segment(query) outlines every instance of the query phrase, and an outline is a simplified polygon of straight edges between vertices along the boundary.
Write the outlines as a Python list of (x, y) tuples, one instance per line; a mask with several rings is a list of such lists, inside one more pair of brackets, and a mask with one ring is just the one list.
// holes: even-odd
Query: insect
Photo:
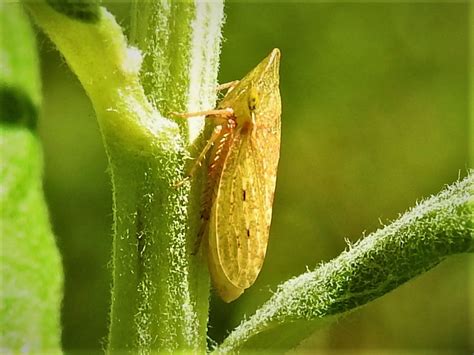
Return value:
[(279, 90), (279, 73), (280, 51), (276, 48), (266, 58), (241, 80), (222, 85), (228, 91), (214, 110), (177, 115), (184, 117), (204, 115), (215, 124), (212, 135), (185, 180), (189, 178), (208, 155), (207, 180), (201, 211), (201, 227), (198, 235), (196, 252), (204, 236), (207, 236), (204, 243), (208, 261), (208, 266), (214, 288), (219, 296), (227, 303), (236, 299), (255, 282), (264, 262), (269, 236), (280, 147), (281, 115), (281, 102)]

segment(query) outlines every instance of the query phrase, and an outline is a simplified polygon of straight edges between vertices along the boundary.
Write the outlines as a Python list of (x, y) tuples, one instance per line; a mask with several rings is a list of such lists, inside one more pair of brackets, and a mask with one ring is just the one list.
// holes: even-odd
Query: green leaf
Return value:
[(36, 44), (30, 24), (20, 5), (13, 3), (0, 3), (1, 38), (0, 53), (1, 62), (0, 81), (0, 149), (2, 160), (0, 171), (0, 204), (1, 208), (0, 239), (0, 272), (2, 280), (0, 299), (1, 336), (0, 347), (4, 352), (60, 353), (60, 304), (62, 296), (62, 268), (60, 258), (50, 226), (42, 189), (42, 155), (40, 143), (34, 130), (40, 99), (40, 80)]
[(322, 325), (331, 321), (387, 293), (409, 280), (432, 268), (452, 254), (472, 252), (474, 248), (474, 175), (472, 170), (465, 179), (450, 186), (440, 193), (424, 201), (404, 214), (396, 221), (361, 240), (333, 260), (280, 285), (274, 295), (252, 316), (237, 327), (215, 351), (225, 353), (246, 350), (261, 350), (271, 348), (283, 352), (292, 348)]
[(0, 66), (1, 70), (0, 75), (1, 82), (0, 91), (0, 122), (13, 124), (20, 123), (30, 127), (34, 127), (36, 123), (38, 108), (40, 104), (41, 86), (39, 75), (39, 62), (36, 53), (36, 44), (34, 35), (26, 17), (19, 5), (2, 2), (0, 5), (1, 26), (0, 27), (0, 43), (1, 49)]

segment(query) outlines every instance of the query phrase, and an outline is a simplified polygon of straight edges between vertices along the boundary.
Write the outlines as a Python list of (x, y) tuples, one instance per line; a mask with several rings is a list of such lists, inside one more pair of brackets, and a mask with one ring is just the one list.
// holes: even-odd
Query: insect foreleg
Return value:
[(214, 128), (213, 133), (198, 157), (186, 175), (185, 178), (175, 184), (175, 187), (178, 187), (182, 185), (191, 179), (197, 169), (205, 158), (207, 153), (214, 143), (215, 142), (220, 138), (221, 134), (223, 128), (222, 125), (219, 125)]
[(228, 108), (224, 109), (218, 109), (203, 111), (187, 113), (182, 113), (172, 112), (171, 114), (176, 117), (185, 118), (189, 118), (201, 116), (215, 116), (225, 118), (230, 118), (233, 114), (233, 110)]

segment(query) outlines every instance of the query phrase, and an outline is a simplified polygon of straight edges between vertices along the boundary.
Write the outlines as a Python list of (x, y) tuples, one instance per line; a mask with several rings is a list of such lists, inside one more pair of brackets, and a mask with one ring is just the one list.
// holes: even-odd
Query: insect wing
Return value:
[(279, 80), (278, 71), (279, 59), (276, 63), (271, 63), (267, 64), (266, 73), (255, 85), (259, 94), (259, 98), (260, 104), (255, 112), (255, 126), (251, 139), (251, 148), (253, 153), (254, 159), (259, 159), (261, 165), (259, 178), (264, 196), (264, 204), (262, 208), (265, 210), (268, 230), (268, 234), (272, 215), (272, 209), (276, 184), (277, 171), (280, 153), (281, 119), (281, 102), (279, 90)]
[[(218, 188), (217, 195), (211, 213), (209, 242), (211, 253), (216, 267), (220, 268), (218, 276), (221, 284), (229, 283), (230, 290), (234, 287), (243, 291), (253, 283), (261, 268), (264, 259), (268, 237), (265, 212), (262, 208), (265, 202), (260, 179), (258, 177), (261, 172), (261, 166), (251, 154), (249, 137), (241, 135), (234, 140), (233, 146), (226, 160)], [(217, 290), (225, 300), (226, 292), (222, 290)]]

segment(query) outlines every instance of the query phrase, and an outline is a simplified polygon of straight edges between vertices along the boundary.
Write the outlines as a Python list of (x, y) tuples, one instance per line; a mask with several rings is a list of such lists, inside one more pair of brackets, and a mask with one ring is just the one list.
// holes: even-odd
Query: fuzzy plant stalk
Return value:
[(37, 23), (52, 40), (82, 84), (95, 109), (109, 162), (113, 188), (114, 225), (113, 260), (113, 281), (108, 348), (109, 352), (148, 353), (158, 351), (181, 351), (205, 352), (209, 291), (209, 282), (205, 265), (201, 258), (190, 254), (197, 230), (200, 187), (200, 178), (195, 179), (192, 186), (174, 187), (181, 178), (189, 159), (188, 146), (200, 144), (196, 139), (202, 129), (202, 121), (188, 130), (186, 123), (179, 124), (165, 117), (171, 112), (204, 109), (214, 106), (223, 9), (222, 2), (144, 2), (133, 3), (131, 10), (131, 47), (113, 16), (103, 8), (92, 2), (77, 2), (73, 7), (67, 2), (24, 2)]
[(36, 125), (41, 101), (41, 88), (36, 44), (34, 34), (27, 16), (19, 4), (1, 2), (0, 7), (0, 88), (0, 217), (0, 349), (0, 353), (44, 353), (53, 354), (60, 353), (60, 305), (62, 297), (62, 284), (63, 278), (61, 261), (51, 229), (42, 187), (43, 160), (42, 149), (36, 129)]

